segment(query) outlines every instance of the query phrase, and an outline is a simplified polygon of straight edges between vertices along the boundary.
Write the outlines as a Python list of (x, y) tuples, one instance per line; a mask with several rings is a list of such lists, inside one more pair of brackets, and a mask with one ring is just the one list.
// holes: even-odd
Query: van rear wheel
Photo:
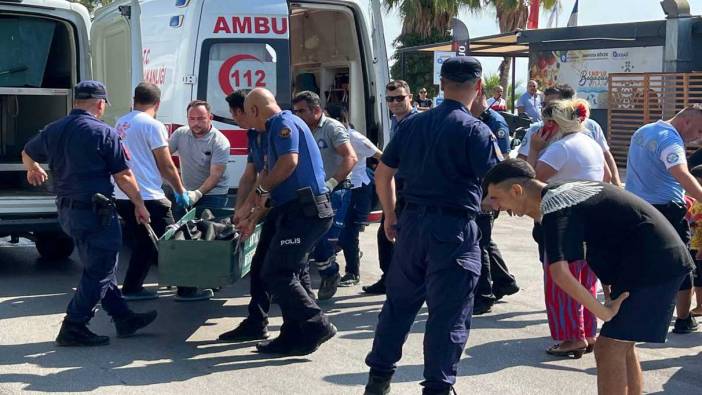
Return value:
[(58, 260), (66, 258), (71, 255), (74, 249), (74, 244), (72, 239), (63, 232), (50, 232), (46, 233), (35, 234), (35, 245), (41, 257), (50, 260)]

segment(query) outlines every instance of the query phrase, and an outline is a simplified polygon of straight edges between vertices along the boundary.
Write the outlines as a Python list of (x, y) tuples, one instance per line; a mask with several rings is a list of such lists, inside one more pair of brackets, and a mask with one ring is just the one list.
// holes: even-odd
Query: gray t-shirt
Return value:
[[(336, 120), (323, 115), (318, 126), (313, 132), (314, 137), (316, 141), (320, 151), (327, 179), (334, 176), (341, 161), (341, 157), (336, 153), (336, 147), (350, 142), (349, 133), (342, 123)], [(348, 174), (347, 179), (351, 176)]]
[(207, 195), (219, 195), (228, 193), (229, 185), (226, 168), (230, 153), (230, 144), (226, 137), (213, 126), (209, 133), (197, 139), (186, 125), (177, 129), (171, 136), (169, 140), (169, 148), (172, 153), (178, 153), (182, 178), (186, 190), (193, 190), (199, 188), (210, 175), (210, 166), (215, 165), (225, 165), (225, 170), (216, 187), (209, 191)]

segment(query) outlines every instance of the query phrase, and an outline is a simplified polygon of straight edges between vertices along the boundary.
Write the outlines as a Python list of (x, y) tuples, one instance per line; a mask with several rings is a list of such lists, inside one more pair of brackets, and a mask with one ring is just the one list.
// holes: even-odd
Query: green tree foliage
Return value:
[[(384, 0), (385, 5), (388, 10), (397, 9), (402, 19), (402, 30), (400, 35), (394, 42), (395, 48), (399, 48), (450, 40), (450, 27), (451, 19), (457, 16), (460, 9), (465, 8), (477, 14), (488, 8), (495, 9), (499, 30), (503, 33), (526, 28), (528, 13), (528, 0)], [(427, 54), (406, 54), (404, 62), (400, 62), (400, 56), (394, 56), (396, 62), (391, 69), (391, 75), (395, 78), (401, 78), (404, 63), (404, 77), (414, 92), (423, 85), (435, 95), (435, 89), (432, 85), (433, 61), (433, 54)], [(505, 57), (499, 68), (500, 80), (504, 87), (508, 84), (512, 59)], [(550, 10), (558, 4), (560, 0), (541, 0), (542, 9)]]

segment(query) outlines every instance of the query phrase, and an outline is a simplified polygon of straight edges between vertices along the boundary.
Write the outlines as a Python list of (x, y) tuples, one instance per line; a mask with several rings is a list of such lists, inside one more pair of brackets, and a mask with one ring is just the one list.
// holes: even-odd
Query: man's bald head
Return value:
[(250, 92), (247, 96), (244, 104), (247, 117), (250, 121), (255, 129), (262, 131), (265, 131), (265, 124), (268, 119), (282, 110), (277, 103), (274, 95), (268, 90), (264, 88), (256, 88)]

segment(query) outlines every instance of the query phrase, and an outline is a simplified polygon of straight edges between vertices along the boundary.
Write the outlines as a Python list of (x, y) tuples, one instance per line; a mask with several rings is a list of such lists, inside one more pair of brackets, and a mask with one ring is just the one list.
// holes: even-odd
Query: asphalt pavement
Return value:
[[(208, 302), (175, 303), (172, 290), (160, 289), (161, 298), (153, 301), (130, 303), (134, 310), (158, 309), (159, 318), (133, 338), (118, 339), (108, 316), (100, 310), (89, 327), (97, 333), (113, 336), (111, 345), (98, 348), (60, 348), (53, 344), (67, 304), (82, 270), (76, 257), (60, 262), (42, 262), (30, 244), (10, 245), (0, 239), (0, 394), (16, 394), (30, 391), (60, 393), (88, 392), (138, 394), (361, 394), (368, 375), (364, 360), (372, 344), (374, 329), (384, 296), (363, 296), (359, 287), (341, 288), (333, 301), (321, 304), (339, 330), (338, 336), (307, 357), (273, 358), (253, 352), (255, 342), (235, 344), (217, 342), (217, 335), (231, 329), (245, 317), (248, 300), (248, 278), (223, 289)], [(595, 361), (591, 353), (578, 360), (553, 358), (543, 351), (551, 345), (544, 309), (542, 272), (530, 234), (531, 220), (502, 216), (497, 221), (494, 236), (522, 290), (494, 307), (492, 313), (473, 318), (468, 346), (460, 360), (457, 394), (596, 394)], [(670, 334), (667, 344), (639, 346), (647, 393), (696, 394), (702, 387), (702, 331), (686, 335)], [(403, 356), (393, 380), (391, 394), (420, 394), (422, 375), (422, 339), (427, 312), (423, 307), (405, 344)], [(370, 284), (379, 277), (375, 240), (376, 224), (362, 233), (362, 284)], [(274, 306), (271, 322), (272, 335), (276, 335), (281, 323), (279, 310)], [(146, 283), (158, 287), (157, 267), (153, 269)], [(120, 276), (122, 280), (128, 256), (127, 250), (122, 254)]]

